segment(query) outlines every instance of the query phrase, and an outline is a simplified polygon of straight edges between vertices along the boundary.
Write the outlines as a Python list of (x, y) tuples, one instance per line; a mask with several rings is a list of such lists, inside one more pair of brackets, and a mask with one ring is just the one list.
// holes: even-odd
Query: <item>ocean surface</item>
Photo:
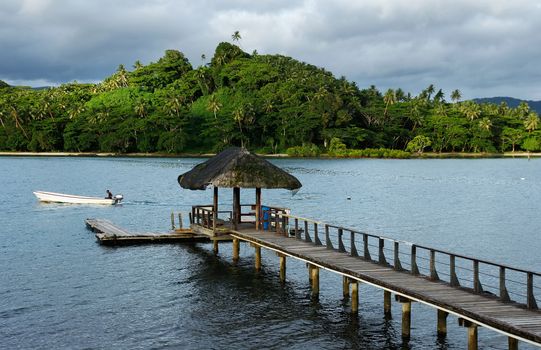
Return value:
[[(412, 308), (412, 336), (409, 342), (403, 342), (400, 335), (400, 305), (393, 303), (393, 319), (383, 317), (383, 292), (367, 285), (360, 285), (360, 314), (352, 317), (342, 296), (340, 276), (322, 270), (319, 302), (311, 300), (306, 265), (288, 259), (287, 282), (283, 285), (279, 282), (278, 259), (274, 253), (263, 250), (263, 271), (257, 275), (254, 271), (254, 252), (249, 245), (241, 244), (239, 265), (231, 264), (231, 243), (221, 244), (219, 256), (213, 256), (211, 244), (170, 244), (111, 247), (100, 246), (83, 222), (87, 218), (105, 218), (134, 231), (167, 231), (170, 227), (170, 212), (185, 212), (185, 221), (192, 204), (212, 203), (212, 191), (190, 191), (179, 188), (176, 177), (203, 160), (192, 158), (66, 158), (0, 157), (0, 349), (418, 349), (465, 349), (467, 342), (467, 330), (459, 327), (455, 316), (448, 317), (448, 337), (440, 340), (436, 335), (436, 310), (416, 302)], [(541, 159), (349, 160), (277, 159), (272, 162), (294, 174), (304, 185), (296, 195), (286, 190), (263, 190), (263, 203), (270, 205), (290, 207), (292, 214), (519, 267), (541, 271), (540, 240)], [(32, 194), (33, 189), (102, 197), (107, 189), (125, 196), (124, 204), (116, 206), (40, 204)], [(479, 329), (479, 349), (507, 349), (507, 338), (491, 330)], [(220, 206), (231, 204), (231, 190), (220, 189)], [(241, 203), (254, 203), (254, 190), (242, 190)], [(533, 348), (521, 342), (520, 349)]]

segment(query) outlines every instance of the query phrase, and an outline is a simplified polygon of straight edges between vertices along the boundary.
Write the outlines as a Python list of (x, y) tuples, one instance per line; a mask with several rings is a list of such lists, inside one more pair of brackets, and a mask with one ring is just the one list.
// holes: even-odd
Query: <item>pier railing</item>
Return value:
[(540, 273), (493, 262), (395, 239), (359, 231), (314, 220), (291, 215), (278, 208), (270, 208), (267, 217), (263, 211), (264, 222), (268, 222), (265, 228), (291, 237), (345, 253), (349, 255), (390, 267), (396, 270), (427, 278), (431, 280), (444, 282), (454, 287), (467, 289), (475, 293), (497, 298), (504, 302), (512, 302), (520, 304), (529, 309), (537, 309), (536, 295), (541, 294), (541, 289), (540, 285), (541, 277)]
[(199, 225), (205, 228), (213, 230), (216, 226), (231, 225), (232, 211), (228, 210), (221, 210), (217, 211), (216, 216), (216, 223), (214, 217), (214, 211), (212, 205), (199, 205), (197, 206), (192, 206), (192, 211), (190, 214), (190, 223)]

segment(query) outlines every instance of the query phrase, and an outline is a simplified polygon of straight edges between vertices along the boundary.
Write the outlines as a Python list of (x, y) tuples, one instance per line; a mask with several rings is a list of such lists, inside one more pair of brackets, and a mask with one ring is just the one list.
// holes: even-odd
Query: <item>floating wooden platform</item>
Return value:
[(100, 244), (110, 245), (131, 244), (154, 243), (190, 242), (209, 242), (210, 240), (208, 236), (196, 234), (190, 229), (179, 229), (168, 232), (132, 232), (118, 226), (107, 220), (90, 218), (85, 220), (87, 227), (96, 233), (96, 238)]

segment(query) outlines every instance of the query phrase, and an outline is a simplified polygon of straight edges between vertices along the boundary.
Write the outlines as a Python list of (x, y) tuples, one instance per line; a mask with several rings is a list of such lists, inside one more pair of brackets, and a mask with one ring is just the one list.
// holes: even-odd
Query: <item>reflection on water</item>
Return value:
[[(104, 218), (135, 231), (164, 231), (169, 228), (171, 211), (189, 213), (192, 204), (212, 203), (212, 191), (189, 191), (180, 189), (176, 181), (178, 176), (203, 159), (145, 158), (0, 158), (0, 175), (3, 185), (0, 195), (0, 267), (0, 347), (7, 349), (199, 348), (222, 349), (234, 348), (409, 349), (463, 349), (466, 345), (466, 332), (450, 316), (448, 338), (440, 339), (435, 335), (436, 310), (417, 303), (413, 305), (412, 340), (403, 344), (400, 335), (400, 307), (395, 303), (391, 320), (383, 316), (383, 292), (367, 285), (360, 285), (360, 315), (354, 318), (349, 312), (349, 303), (342, 299), (341, 277), (322, 270), (320, 299), (312, 301), (305, 264), (288, 259), (287, 284), (279, 283), (277, 259), (273, 252), (263, 251), (263, 271), (258, 274), (254, 272), (253, 248), (242, 243), (240, 264), (231, 265), (231, 244), (221, 244), (219, 257), (215, 257), (208, 245), (145, 245), (114, 248), (99, 246), (84, 224), (84, 219), (90, 217)], [(538, 202), (541, 183), (541, 160), (505, 159), (474, 160), (322, 160), (272, 159), (274, 163), (291, 171), (304, 185), (295, 196), (285, 190), (263, 191), (263, 203), (291, 207), (292, 213), (373, 233), (519, 266), (541, 270), (537, 233), (541, 227)], [(37, 189), (76, 194), (102, 194), (107, 188), (126, 197), (121, 206), (102, 206), (39, 204), (31, 192)], [(492, 331), (480, 329), (480, 349), (507, 349), (507, 339)], [(231, 205), (231, 189), (220, 189), (220, 206)], [(255, 201), (255, 190), (241, 190), (242, 203)]]

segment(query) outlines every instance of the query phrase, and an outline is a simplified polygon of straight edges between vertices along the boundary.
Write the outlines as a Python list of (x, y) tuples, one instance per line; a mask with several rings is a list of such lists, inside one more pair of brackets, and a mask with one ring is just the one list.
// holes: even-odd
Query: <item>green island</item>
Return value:
[(0, 151), (23, 152), (87, 152), (155, 154), (165, 155), (215, 153), (231, 145), (242, 146), (263, 154), (284, 154), (301, 157), (306, 156), (404, 158), (435, 155), (457, 155), (488, 156), (501, 155), (505, 152), (533, 152), (541, 150), (541, 135), (538, 114), (524, 102), (514, 109), (507, 105), (461, 101), (461, 93), (458, 89), (451, 92), (448, 101), (443, 91), (431, 85), (415, 96), (400, 89), (390, 89), (383, 93), (374, 86), (362, 89), (344, 77), (338, 78), (324, 69), (281, 55), (261, 55), (256, 52), (249, 54), (233, 43), (221, 42), (210, 61), (202, 54), (200, 66), (195, 69), (181, 51), (169, 50), (158, 61), (144, 65), (137, 60), (130, 71), (123, 64), (109, 77), (97, 84), (72, 82), (56, 87), (40, 89), (11, 86), (0, 80)]

